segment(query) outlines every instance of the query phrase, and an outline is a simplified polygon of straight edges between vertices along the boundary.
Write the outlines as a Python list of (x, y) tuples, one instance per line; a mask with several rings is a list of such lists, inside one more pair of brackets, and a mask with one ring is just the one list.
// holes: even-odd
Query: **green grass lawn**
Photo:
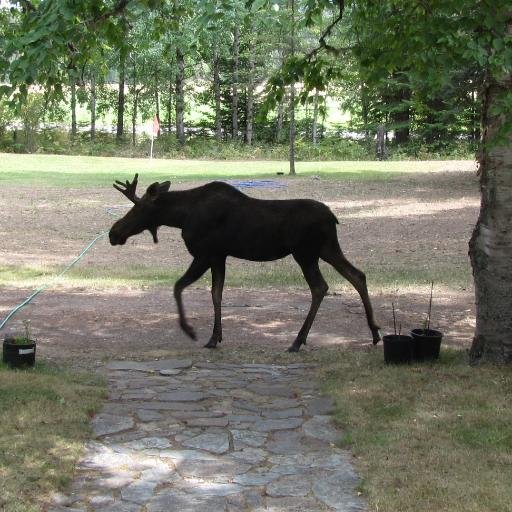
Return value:
[(408, 366), (385, 365), (379, 347), (362, 351), (350, 349), (323, 352), (319, 355), (325, 378), (325, 390), (337, 399), (336, 418), (345, 432), (340, 445), (353, 451), (356, 465), (364, 479), (360, 489), (369, 499), (373, 512), (403, 512), (420, 511), (455, 512), (510, 511), (512, 505), (511, 467), (512, 461), (512, 370), (505, 367), (470, 367), (464, 351), (450, 351), (443, 347), (441, 360), (434, 364), (419, 364)]
[(73, 476), (74, 466), (83, 449), (83, 443), (90, 435), (90, 418), (98, 408), (105, 393), (104, 385), (99, 379), (75, 372), (68, 372), (40, 364), (33, 369), (13, 371), (0, 363), (0, 511), (5, 512), (35, 512), (41, 510), (40, 505), (53, 492), (66, 487)]
[[(11, 184), (40, 184), (65, 187), (99, 186), (110, 185), (114, 178), (121, 179), (132, 178), (135, 172), (155, 180), (163, 180), (170, 179), (175, 181), (254, 178), (278, 178), (277, 172), (288, 173), (288, 163), (284, 161), (216, 161), (149, 159), (46, 155), (24, 155), (5, 153), (0, 155), (0, 181)], [(335, 179), (382, 180), (408, 172), (426, 172), (437, 169), (444, 164), (440, 162), (397, 161), (391, 162), (355, 161), (357, 162), (296, 162), (297, 172), (302, 176), (315, 175)]]

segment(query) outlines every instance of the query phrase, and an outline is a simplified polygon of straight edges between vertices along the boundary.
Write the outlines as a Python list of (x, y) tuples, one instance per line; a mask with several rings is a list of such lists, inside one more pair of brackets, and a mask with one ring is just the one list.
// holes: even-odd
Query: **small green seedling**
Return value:
[(20, 345), (24, 345), (33, 343), (33, 340), (31, 339), (30, 324), (30, 320), (24, 320), (23, 323), (25, 332), (24, 335), (19, 335), (14, 337), (13, 339), (14, 343)]

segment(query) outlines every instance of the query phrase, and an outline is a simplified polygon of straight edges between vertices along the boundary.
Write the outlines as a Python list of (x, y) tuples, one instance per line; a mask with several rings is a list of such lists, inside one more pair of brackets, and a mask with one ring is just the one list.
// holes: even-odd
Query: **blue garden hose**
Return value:
[(4, 318), (0, 324), (0, 329), (2, 329), (12, 316), (21, 309), (29, 303), (30, 303), (32, 299), (45, 290), (50, 286), (60, 277), (73, 267), (76, 263), (82, 259), (84, 255), (88, 252), (97, 241), (105, 237), (108, 233), (108, 231), (104, 231), (97, 235), (82, 251), (74, 260), (70, 263), (56, 276), (53, 279), (36, 290), (28, 297), (24, 301), (18, 305)]

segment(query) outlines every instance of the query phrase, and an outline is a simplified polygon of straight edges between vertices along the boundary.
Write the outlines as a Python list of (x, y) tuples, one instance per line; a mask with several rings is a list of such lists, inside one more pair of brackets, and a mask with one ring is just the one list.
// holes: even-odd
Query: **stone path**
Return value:
[(309, 368), (302, 364), (285, 365), (193, 363), (189, 360), (162, 360), (142, 363), (121, 361), (108, 364), (110, 399), (93, 423), (97, 440), (89, 443), (70, 493), (56, 496), (50, 512), (170, 512), (313, 511), (366, 511), (365, 502), (357, 496), (358, 479), (351, 465), (349, 453), (334, 447), (333, 443), (341, 437), (341, 432), (335, 429), (330, 418), (331, 400), (317, 395)]

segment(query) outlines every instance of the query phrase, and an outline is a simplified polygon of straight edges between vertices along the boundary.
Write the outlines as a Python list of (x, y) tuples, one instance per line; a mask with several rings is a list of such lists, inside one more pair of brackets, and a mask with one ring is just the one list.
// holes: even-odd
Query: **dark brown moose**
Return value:
[(251, 198), (226, 183), (214, 182), (195, 188), (183, 191), (169, 191), (170, 181), (151, 184), (140, 199), (136, 194), (138, 174), (133, 181), (117, 182), (113, 186), (135, 204), (130, 211), (113, 225), (109, 233), (111, 245), (123, 245), (129, 237), (147, 230), (151, 232), (154, 242), (158, 243), (157, 232), (159, 226), (164, 225), (182, 229), (182, 237), (193, 260), (186, 272), (174, 285), (174, 294), (177, 304), (180, 326), (187, 335), (195, 339), (195, 333), (186, 318), (182, 301), (182, 291), (198, 279), (210, 268), (212, 276), (212, 295), (214, 310), (214, 325), (211, 337), (205, 347), (214, 348), (222, 339), (221, 304), (225, 275), (225, 264), (227, 256), (254, 261), (269, 261), (279, 259), (291, 254), (301, 268), (312, 294), (312, 302), (306, 318), (295, 340), (288, 350), (295, 353), (305, 343), (316, 314), (328, 288), (319, 268), (319, 258), (330, 264), (356, 288), (363, 302), (369, 327), (373, 336), (373, 344), (380, 340), (379, 329), (375, 322), (367, 289), (365, 275), (345, 258), (338, 243), (336, 225), (339, 221), (324, 203), (306, 199), (286, 200), (264, 200)]

